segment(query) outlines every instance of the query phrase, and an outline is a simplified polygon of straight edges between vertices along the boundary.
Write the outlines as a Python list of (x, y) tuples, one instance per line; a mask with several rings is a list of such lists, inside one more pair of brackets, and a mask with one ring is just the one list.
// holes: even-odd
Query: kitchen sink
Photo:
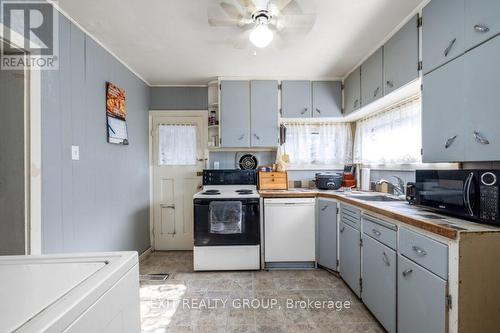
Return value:
[(386, 202), (401, 201), (403, 200), (387, 196), (381, 195), (355, 195), (357, 196), (352, 196), (359, 200), (366, 201)]

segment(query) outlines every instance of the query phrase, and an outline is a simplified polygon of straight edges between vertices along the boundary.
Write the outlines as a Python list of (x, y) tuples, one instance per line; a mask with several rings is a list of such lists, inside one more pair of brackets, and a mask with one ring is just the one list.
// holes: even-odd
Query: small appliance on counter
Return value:
[(341, 173), (329, 172), (324, 172), (320, 173), (316, 173), (315, 178), (316, 187), (319, 189), (324, 190), (338, 190), (342, 186), (343, 178), (342, 174)]
[(476, 222), (488, 224), (500, 225), (499, 206), (500, 170), (416, 170), (416, 175), (414, 198), (410, 201), (419, 206), (433, 209), (440, 213), (470, 220)]
[(416, 202), (416, 184), (413, 182), (408, 182), (406, 186), (406, 192), (405, 190), (406, 195), (406, 199), (409, 203), (410, 204), (415, 204)]

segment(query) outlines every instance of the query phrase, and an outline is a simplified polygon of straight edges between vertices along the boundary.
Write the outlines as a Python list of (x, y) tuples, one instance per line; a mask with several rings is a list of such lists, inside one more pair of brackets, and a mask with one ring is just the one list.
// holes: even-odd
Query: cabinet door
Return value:
[(446, 325), (446, 293), (447, 285), (446, 281), (437, 276), (400, 255), (398, 255), (398, 332), (413, 333), (431, 332), (436, 333), (444, 333)]
[(361, 253), (360, 240), (360, 232), (345, 223), (341, 222), (339, 233), (339, 266), (340, 274), (343, 279), (358, 297), (360, 297), (360, 257)]
[(304, 118), (312, 116), (311, 81), (282, 81), (282, 117), (287, 118)]
[(469, 49), (483, 42), (499, 33), (500, 33), (500, 1), (496, 0), (465, 0), (465, 48)]
[(361, 82), (362, 102), (363, 106), (367, 105), (383, 96), (383, 48), (380, 48), (363, 63), (361, 67)]
[(384, 46), (384, 94), (388, 94), (410, 82), (418, 78), (419, 46), (417, 19), (419, 17), (415, 16), (400, 29)]
[(466, 141), (470, 139), (467, 136), (464, 129), (465, 125), (464, 120), (465, 112), (463, 95), (464, 89), (464, 59), (461, 57), (448, 64), (424, 76), (423, 82), (422, 105), (422, 136), (423, 162), (429, 163), (434, 162), (450, 162), (463, 161), (465, 157), (465, 149)]
[(422, 42), (422, 51), (423, 71), (425, 74), (464, 53), (464, 0), (433, 0), (423, 8)]
[(341, 83), (338, 81), (317, 81), (312, 83), (312, 87), (313, 109), (312, 113), (313, 117), (341, 117), (342, 115), (341, 110), (342, 106), (341, 91)]
[(251, 138), (250, 137), (252, 147), (276, 147), (278, 144), (279, 135), (278, 116), (278, 81), (251, 81), (250, 85), (251, 85)]
[(500, 64), (499, 60), (500, 50), (500, 36), (468, 52), (465, 56), (465, 119), (466, 131), (465, 135), (467, 139), (466, 144), (466, 161), (496, 161), (500, 160), (500, 109), (498, 95), (500, 84)]
[(344, 85), (344, 115), (347, 115), (360, 108), (361, 104), (361, 74), (360, 68), (358, 68), (350, 74), (345, 80)]
[(396, 295), (397, 257), (395, 251), (368, 236), (363, 235), (362, 257), (363, 277), (362, 299), (365, 304), (389, 333), (396, 332)]
[(250, 147), (250, 86), (249, 81), (221, 81), (221, 99), (220, 103), (221, 115), (221, 147)]
[(318, 263), (323, 266), (332, 270), (337, 271), (337, 202), (319, 199), (318, 202), (318, 210), (319, 208), (318, 217)]

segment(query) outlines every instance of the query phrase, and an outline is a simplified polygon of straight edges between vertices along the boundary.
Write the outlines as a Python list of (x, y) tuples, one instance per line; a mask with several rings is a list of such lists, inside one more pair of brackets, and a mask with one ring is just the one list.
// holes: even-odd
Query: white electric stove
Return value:
[(194, 195), (194, 271), (221, 270), (260, 270), (260, 197), (257, 191), (257, 182), (255, 170), (204, 170), (203, 179), (203, 190)]

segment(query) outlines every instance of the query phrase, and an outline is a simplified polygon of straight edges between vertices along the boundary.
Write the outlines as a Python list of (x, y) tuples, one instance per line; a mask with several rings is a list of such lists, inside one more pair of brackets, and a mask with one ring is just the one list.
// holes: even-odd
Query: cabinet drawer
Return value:
[(387, 246), (393, 249), (397, 249), (397, 237), (396, 226), (367, 215), (363, 215), (363, 233), (377, 240)]
[(342, 213), (350, 216), (354, 218), (355, 219), (360, 219), (361, 217), (361, 211), (358, 209), (352, 206), (344, 204), (342, 204), (341, 207)]
[(358, 219), (352, 218), (351, 216), (343, 214), (341, 214), (341, 221), (344, 223), (349, 225), (359, 231), (360, 229), (360, 220)]
[(439, 276), (446, 280), (448, 279), (448, 246), (422, 235), (404, 228), (401, 228), (399, 232), (399, 249), (401, 254), (410, 259)]

